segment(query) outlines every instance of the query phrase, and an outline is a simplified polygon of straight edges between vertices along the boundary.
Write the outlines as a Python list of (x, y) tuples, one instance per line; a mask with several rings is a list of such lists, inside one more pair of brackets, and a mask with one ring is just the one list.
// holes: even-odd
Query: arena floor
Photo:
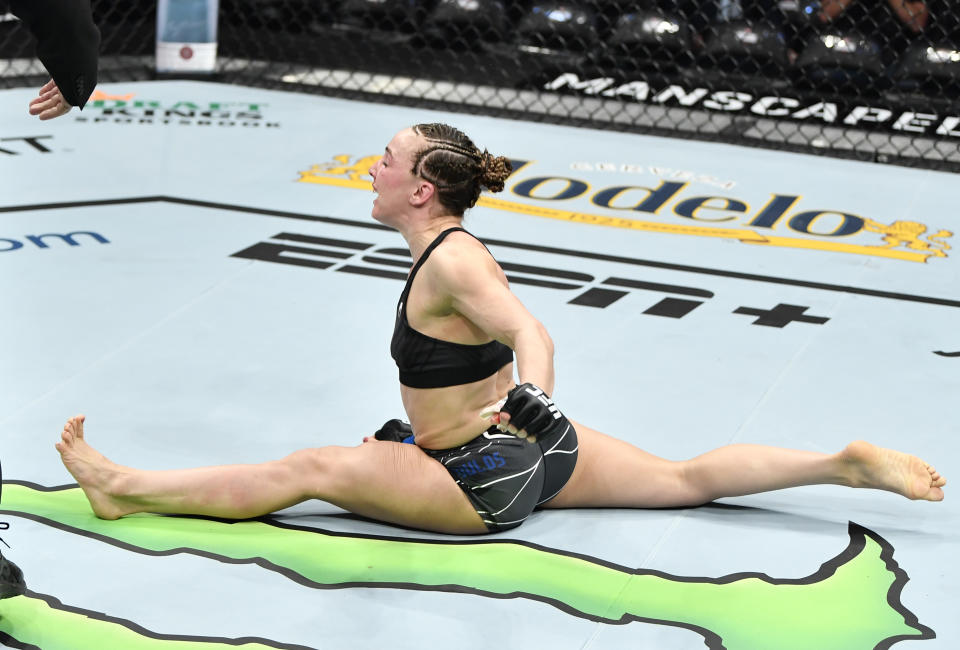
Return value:
[(89, 441), (116, 462), (151, 469), (264, 461), (310, 445), (354, 444), (402, 411), (388, 344), (406, 263), (401, 237), (371, 221), (368, 165), (398, 129), (416, 122), (448, 121), (467, 131), (480, 146), (518, 161), (505, 193), (483, 198), (466, 222), (502, 262), (517, 293), (551, 332), (557, 346), (557, 402), (571, 417), (668, 458), (685, 458), (724, 444), (744, 441), (831, 452), (858, 438), (918, 454), (950, 478), (960, 473), (960, 265), (955, 245), (957, 175), (722, 145), (453, 114), (214, 84), (170, 81), (104, 85), (85, 111), (42, 124), (26, 113), (33, 89), (0, 91), (0, 285), (3, 298), (0, 416), (5, 554), (25, 571), (29, 593), (0, 602), (0, 643), (12, 648), (459, 648), (635, 649), (640, 648), (959, 648), (960, 510), (948, 484), (944, 503), (917, 503), (886, 493), (813, 486), (740, 498), (694, 509), (545, 511), (507, 534), (464, 539), (403, 529), (357, 518), (319, 501), (306, 503), (260, 521), (238, 522), (146, 515), (108, 522), (95, 519), (52, 448), (67, 417), (84, 412)]

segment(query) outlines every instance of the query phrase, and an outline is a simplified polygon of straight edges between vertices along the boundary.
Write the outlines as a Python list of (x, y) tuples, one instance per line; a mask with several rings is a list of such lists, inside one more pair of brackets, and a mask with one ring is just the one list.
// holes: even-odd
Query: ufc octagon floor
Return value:
[(503, 263), (518, 294), (551, 331), (557, 346), (557, 402), (570, 416), (668, 458), (685, 458), (727, 443), (752, 442), (831, 452), (858, 438), (917, 453), (954, 480), (960, 472), (960, 256), (955, 247), (960, 183), (954, 175), (711, 144), (541, 125), (194, 82), (148, 82), (103, 86), (88, 109), (42, 124), (25, 112), (34, 89), (0, 92), (0, 452), (4, 480), (0, 519), (11, 523), (3, 552), (26, 572), (28, 595), (0, 602), (0, 640), (14, 648), (508, 648), (919, 648), (959, 648), (960, 503), (949, 487), (943, 504), (915, 503), (887, 493), (818, 486), (739, 498), (696, 509), (541, 511), (510, 534), (463, 539), (380, 525), (313, 501), (254, 523), (146, 516), (105, 523), (93, 518), (52, 447), (67, 416), (83, 412), (90, 441), (116, 462), (154, 469), (267, 460), (310, 445), (353, 444), (402, 411), (388, 343), (405, 263), (401, 238), (368, 219), (372, 198), (365, 169), (398, 128), (438, 119), (458, 124), (481, 145), (519, 161), (505, 193), (485, 198), (466, 221)]

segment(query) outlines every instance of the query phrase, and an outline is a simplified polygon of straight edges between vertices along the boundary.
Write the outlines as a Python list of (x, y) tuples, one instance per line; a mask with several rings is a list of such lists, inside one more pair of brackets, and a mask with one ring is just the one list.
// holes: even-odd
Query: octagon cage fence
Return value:
[[(579, 0), (219, 0), (217, 60), (209, 80), (516, 118), (761, 146), (952, 171), (960, 169), (960, 11), (957, 0)], [(157, 2), (132, 0), (93, 0), (94, 18), (102, 33), (100, 82), (156, 79)], [(0, 87), (22, 87), (47, 81), (30, 34), (0, 0)]]

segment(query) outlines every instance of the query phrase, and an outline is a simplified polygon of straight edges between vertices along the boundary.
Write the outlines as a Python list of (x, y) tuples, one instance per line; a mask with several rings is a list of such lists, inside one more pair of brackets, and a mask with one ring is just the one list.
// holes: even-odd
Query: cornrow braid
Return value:
[(513, 170), (509, 160), (502, 156), (496, 157), (485, 150), (480, 151), (466, 134), (451, 126), (437, 123), (414, 125), (413, 131), (424, 138), (430, 145), (414, 155), (412, 172), (430, 182), (437, 188), (438, 201), (453, 214), (462, 215), (465, 210), (475, 205), (483, 188), (496, 192), (502, 191), (506, 179)]
[(445, 149), (468, 157), (475, 160), (479, 161), (480, 155), (476, 149), (471, 150), (467, 148), (432, 138), (427, 137), (426, 139), (430, 142), (436, 143), (436, 148)]

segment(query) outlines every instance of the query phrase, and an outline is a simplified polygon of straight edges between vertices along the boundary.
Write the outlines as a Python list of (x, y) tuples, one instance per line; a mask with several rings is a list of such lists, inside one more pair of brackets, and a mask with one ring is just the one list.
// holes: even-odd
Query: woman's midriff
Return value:
[(515, 384), (513, 380), (513, 363), (505, 366), (492, 376), (473, 383), (439, 388), (423, 389), (413, 388), (401, 385), (401, 397), (409, 422), (413, 428), (416, 444), (427, 449), (448, 449), (462, 445), (478, 436), (492, 424), (489, 420), (479, 416), (485, 408), (505, 397), (507, 393)]

